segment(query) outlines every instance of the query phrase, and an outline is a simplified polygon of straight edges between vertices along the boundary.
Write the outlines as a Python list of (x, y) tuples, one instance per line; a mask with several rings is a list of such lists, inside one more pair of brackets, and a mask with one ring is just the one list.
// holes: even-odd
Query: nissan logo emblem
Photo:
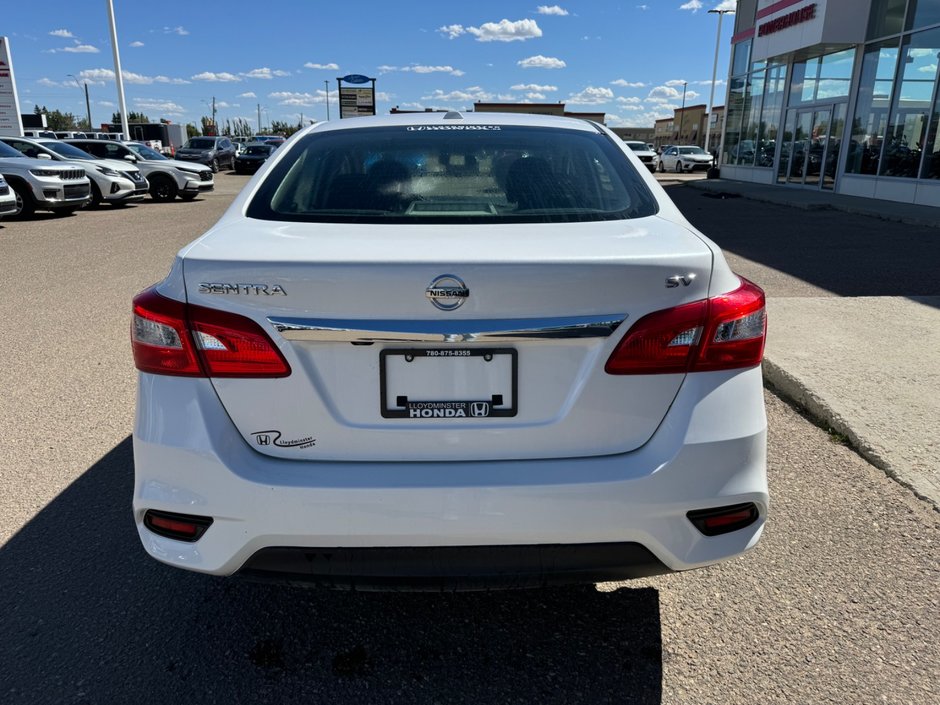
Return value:
[(459, 308), (470, 295), (469, 289), (459, 277), (449, 274), (437, 276), (426, 288), (426, 296), (439, 310), (450, 311)]

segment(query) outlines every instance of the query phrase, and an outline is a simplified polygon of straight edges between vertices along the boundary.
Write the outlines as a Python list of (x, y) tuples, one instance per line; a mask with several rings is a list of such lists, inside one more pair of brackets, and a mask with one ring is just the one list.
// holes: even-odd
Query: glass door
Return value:
[(791, 185), (831, 190), (834, 186), (840, 146), (845, 126), (846, 104), (829, 105), (788, 111), (777, 169), (777, 182)]

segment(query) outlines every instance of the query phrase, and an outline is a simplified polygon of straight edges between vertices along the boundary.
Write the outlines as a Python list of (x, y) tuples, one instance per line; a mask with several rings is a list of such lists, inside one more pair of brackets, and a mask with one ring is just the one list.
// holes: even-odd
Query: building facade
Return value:
[(940, 206), (940, 96), (938, 90), (940, 55), (940, 0), (738, 0), (721, 154), (721, 177), (799, 188), (823, 189), (856, 196)]

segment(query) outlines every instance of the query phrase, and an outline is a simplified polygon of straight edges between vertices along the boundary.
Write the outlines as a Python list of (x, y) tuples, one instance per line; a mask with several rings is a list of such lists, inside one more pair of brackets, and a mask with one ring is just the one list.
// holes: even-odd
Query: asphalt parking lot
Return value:
[[(0, 360), (0, 431), (5, 447), (0, 457), (0, 699), (3, 704), (157, 702), (532, 703), (936, 703), (940, 669), (940, 514), (767, 392), (772, 516), (759, 547), (744, 557), (710, 569), (596, 588), (449, 595), (331, 593), (212, 578), (170, 569), (144, 556), (131, 519), (133, 410), (136, 381), (127, 337), (132, 294), (164, 276), (176, 251), (213, 224), (248, 179), (221, 172), (215, 191), (192, 202), (152, 203), (0, 224)], [(812, 272), (775, 265), (747, 251), (741, 234), (748, 225), (721, 202), (675, 191), (678, 204), (738, 235), (728, 256), (749, 277), (776, 289), (815, 292), (821, 285)], [(833, 221), (792, 213), (801, 232), (831, 232)], [(839, 227), (854, 227), (847, 215)]]

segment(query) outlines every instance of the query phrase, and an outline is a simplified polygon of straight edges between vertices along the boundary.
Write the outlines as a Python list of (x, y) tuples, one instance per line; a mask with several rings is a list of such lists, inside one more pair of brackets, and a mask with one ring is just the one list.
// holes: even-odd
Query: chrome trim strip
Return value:
[(372, 320), (308, 319), (269, 317), (268, 321), (285, 339), (295, 341), (370, 343), (454, 343), (477, 342), (496, 343), (609, 337), (627, 317), (626, 315), (605, 315), (556, 318), (441, 321), (437, 320)]

